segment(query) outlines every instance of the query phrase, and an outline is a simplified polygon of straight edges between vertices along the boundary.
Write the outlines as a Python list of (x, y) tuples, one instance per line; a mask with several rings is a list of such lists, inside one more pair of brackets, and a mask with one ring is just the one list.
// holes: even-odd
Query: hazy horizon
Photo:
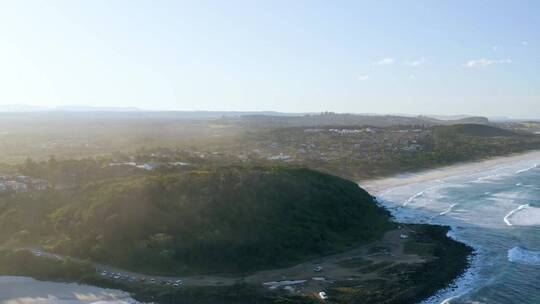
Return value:
[(208, 1), (186, 2), (164, 1), (100, 1), (84, 2), (62, 1), (1, 2), (0, 11), (2, 40), (0, 44), (0, 105), (27, 105), (50, 107), (81, 105), (97, 107), (134, 107), (146, 110), (205, 111), (271, 111), (297, 113), (330, 111), (344, 113), (385, 113), (499, 116), (518, 118), (540, 118), (540, 61), (538, 55), (540, 21), (536, 15), (540, 8), (540, 3), (533, 1), (508, 2), (504, 1), (394, 2), (341, 1), (333, 4), (319, 1), (301, 1), (293, 3), (285, 1), (260, 2), (238, 1), (223, 3)]
[(345, 114), (354, 115), (393, 116), (416, 117), (424, 116), (429, 117), (443, 119), (458, 119), (468, 117), (485, 117), (489, 119), (502, 120), (539, 120), (540, 117), (531, 116), (527, 117), (514, 117), (507, 115), (483, 115), (479, 114), (475, 115), (466, 113), (456, 114), (426, 113), (411, 113), (379, 112), (336, 112), (332, 111), (310, 112), (288, 112), (269, 110), (237, 110), (233, 109), (229, 110), (182, 110), (150, 109), (131, 107), (114, 107), (102, 106), (80, 105), (44, 106), (40, 106), (25, 104), (10, 104), (4, 105), (0, 104), (0, 113), (52, 113), (56, 112), (91, 113), (95, 112), (122, 113), (160, 113), (174, 112), (181, 113), (223, 113), (256, 114), (269, 115), (273, 114), (278, 115), (294, 116), (307, 115), (318, 115), (324, 113)]

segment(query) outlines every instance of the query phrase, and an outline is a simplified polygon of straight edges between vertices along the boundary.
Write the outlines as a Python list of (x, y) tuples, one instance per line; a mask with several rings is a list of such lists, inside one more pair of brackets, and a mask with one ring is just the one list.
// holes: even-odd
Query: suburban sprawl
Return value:
[(359, 181), (457, 163), (517, 153), (540, 148), (540, 123), (532, 121), (492, 121), (482, 117), (433, 118), (425, 116), (389, 116), (324, 113), (295, 115), (276, 113), (191, 112), (160, 112), (84, 113), (0, 113), (0, 270), (0, 274), (28, 276), (43, 280), (69, 281), (125, 290), (139, 301), (165, 303), (226, 303), (417, 303), (447, 286), (467, 268), (472, 249), (447, 237), (448, 228), (428, 225), (405, 225), (394, 222), (389, 212), (379, 205), (374, 197), (358, 186)]

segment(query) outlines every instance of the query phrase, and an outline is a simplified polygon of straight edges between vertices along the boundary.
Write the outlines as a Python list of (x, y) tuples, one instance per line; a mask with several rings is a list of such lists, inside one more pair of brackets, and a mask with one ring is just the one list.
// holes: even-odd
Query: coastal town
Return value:
[(31, 191), (43, 191), (49, 189), (50, 185), (46, 180), (38, 178), (33, 178), (28, 176), (20, 175), (15, 176), (5, 175), (0, 174), (0, 193), (25, 193)]

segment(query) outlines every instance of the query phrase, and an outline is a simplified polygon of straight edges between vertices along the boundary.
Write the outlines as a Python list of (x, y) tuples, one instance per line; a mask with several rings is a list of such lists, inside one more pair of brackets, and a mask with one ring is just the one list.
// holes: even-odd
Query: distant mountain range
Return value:
[(251, 128), (270, 128), (293, 127), (339, 126), (356, 126), (360, 125), (378, 127), (384, 127), (402, 125), (412, 125), (425, 126), (442, 125), (465, 124), (490, 124), (489, 120), (484, 117), (469, 117), (452, 120), (443, 120), (425, 116), (408, 116), (386, 115), (379, 115), (322, 113), (317, 115), (289, 116), (248, 115), (246, 115), (236, 118), (238, 123)]
[(0, 113), (25, 113), (40, 116), (40, 113), (47, 113), (49, 117), (53, 113), (65, 115), (61, 113), (78, 113), (77, 117), (85, 118), (85, 113), (90, 113), (93, 118), (98, 114), (110, 118), (120, 115), (124, 118), (138, 119), (151, 118), (158, 118), (188, 120), (229, 119), (238, 120), (244, 124), (257, 127), (284, 127), (330, 125), (368, 125), (377, 126), (400, 125), (440, 125), (466, 123), (487, 124), (491, 121), (525, 121), (521, 119), (514, 119), (506, 117), (487, 117), (464, 115), (436, 115), (384, 114), (362, 113), (334, 113), (330, 112), (320, 113), (290, 113), (271, 111), (150, 111), (133, 107), (104, 107), (73, 105), (50, 107), (20, 104), (0, 105)]
[(20, 104), (14, 104), (10, 105), (0, 105), (0, 112), (47, 112), (56, 111), (79, 112), (127, 112), (140, 111), (140, 109), (133, 107), (105, 107), (83, 106), (74, 105), (72, 106), (65, 106), (51, 107), (39, 106)]

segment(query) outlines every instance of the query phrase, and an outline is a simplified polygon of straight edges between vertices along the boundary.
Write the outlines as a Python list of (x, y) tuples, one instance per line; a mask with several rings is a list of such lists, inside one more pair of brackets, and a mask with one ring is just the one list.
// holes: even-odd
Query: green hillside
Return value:
[(49, 217), (55, 230), (55, 241), (52, 246), (55, 251), (146, 272), (163, 273), (183, 273), (240, 272), (289, 265), (302, 259), (331, 253), (378, 238), (391, 226), (388, 213), (374, 204), (372, 197), (354, 183), (337, 177), (305, 169), (274, 168), (270, 169), (229, 167), (204, 171), (194, 171), (172, 175), (128, 178), (92, 184), (74, 194), (73, 202), (52, 212)]
[(461, 135), (466, 136), (489, 137), (503, 137), (520, 135), (515, 132), (496, 127), (480, 124), (456, 124), (458, 125), (446, 126), (442, 127), (438, 126), (433, 128), (435, 132), (444, 135)]

